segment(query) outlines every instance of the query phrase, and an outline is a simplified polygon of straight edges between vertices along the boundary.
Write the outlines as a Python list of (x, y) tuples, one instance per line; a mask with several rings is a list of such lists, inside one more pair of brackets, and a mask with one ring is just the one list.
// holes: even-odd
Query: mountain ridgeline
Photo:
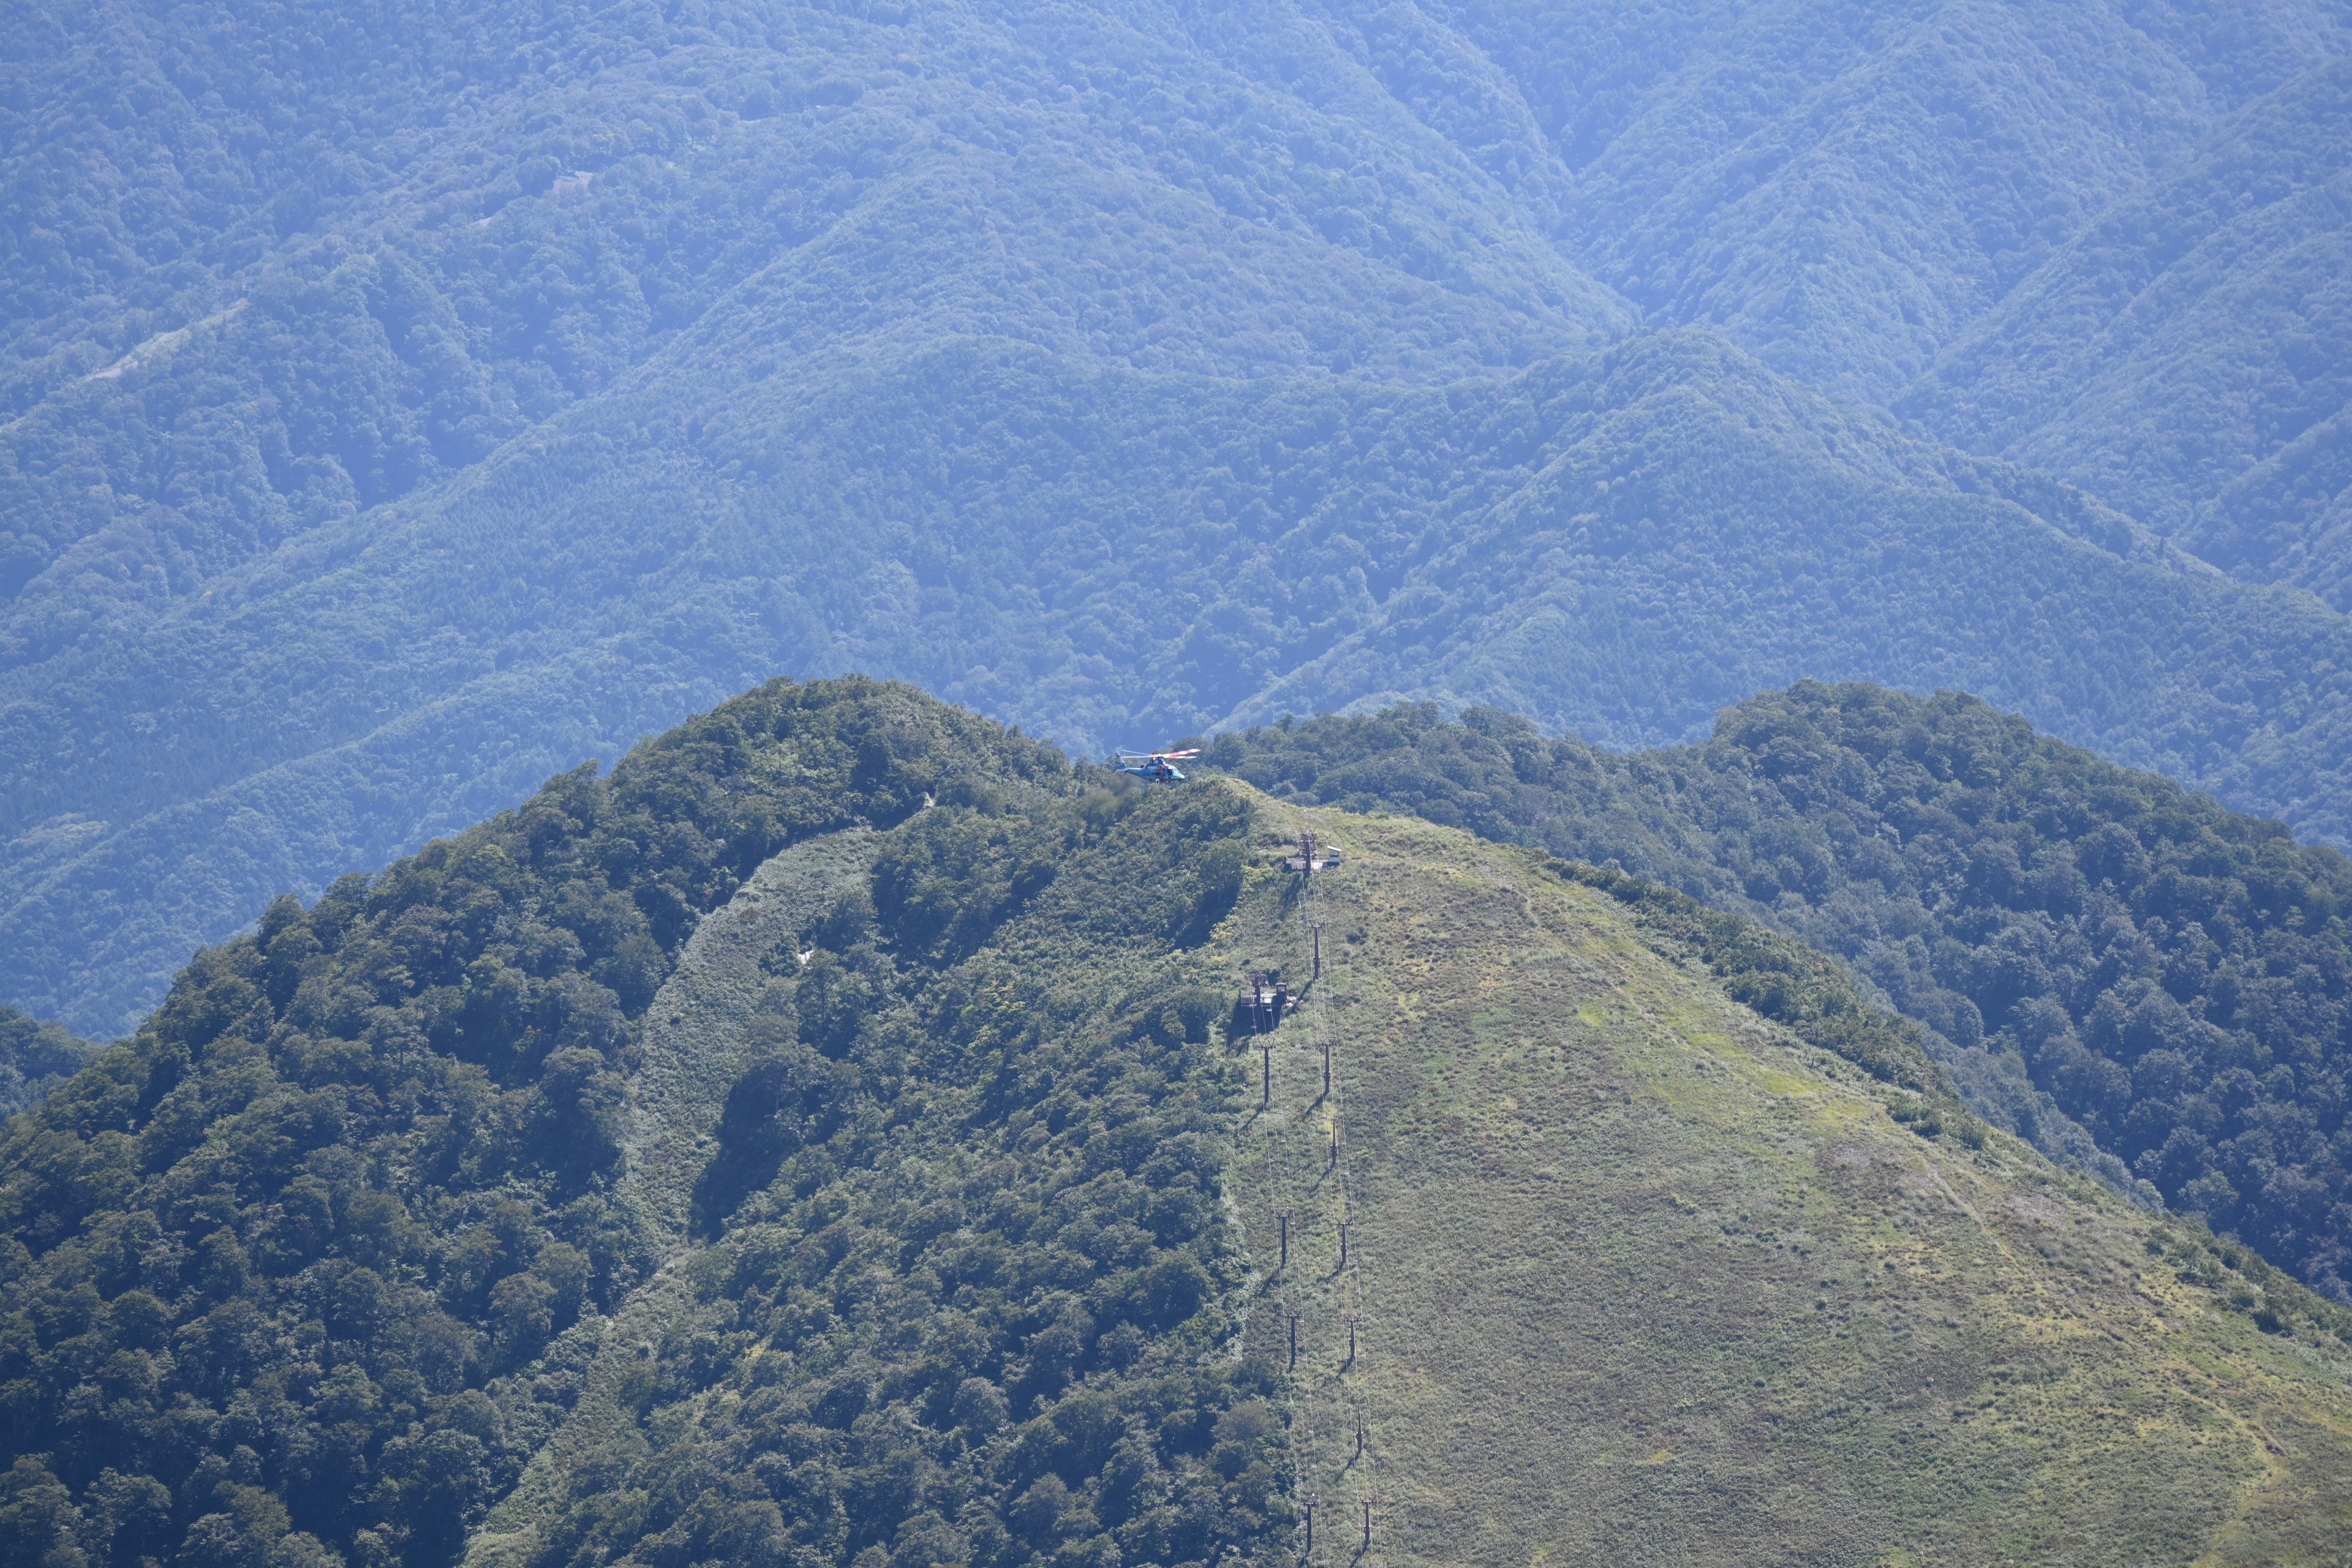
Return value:
[(1614, 755), (1486, 710), (1449, 724), (1427, 706), (1265, 727), (1216, 740), (1206, 760), (1286, 799), (1401, 811), (1651, 878), (1776, 926), (1847, 961), (1902, 1012), (1933, 1029), (1947, 1068), (1980, 1111), (2128, 1191), (2136, 1181), (2352, 1304), (2352, 865), (2334, 849), (2299, 845), (2280, 824), (2236, 814), (2162, 777), (2114, 766), (1970, 698), (1807, 683), (1728, 709), (1705, 745)]
[(1287, 1506), (1260, 1368), (1206, 1357), (1239, 1268), (1216, 1209), (1213, 1144), (1234, 1076), (1203, 1048), (1218, 1002), (1185, 959), (1239, 892), (1245, 815), (1226, 796), (1090, 794), (1058, 754), (896, 688), (769, 688), (636, 752), (609, 780), (569, 773), (517, 810), (301, 908), (284, 900), (251, 936), (202, 953), (153, 1018), (9, 1131), (5, 1161), (11, 1561), (398, 1563), (441, 1568), (583, 1394), (602, 1327), (681, 1247), (641, 1145), (649, 1011), (696, 928), (780, 850), (866, 825), (898, 830), (842, 896), (797, 912), (765, 965), (772, 977), (694, 1192), (705, 1233), (752, 1198), (728, 1255), (699, 1254), (692, 1300), (606, 1398), (646, 1416), (740, 1371), (746, 1398), (695, 1439), (751, 1490), (705, 1495), (698, 1461), (616, 1513), (613, 1491), (644, 1439), (598, 1453), (576, 1473), (531, 1563), (562, 1563), (661, 1535), (697, 1560), (848, 1562), (870, 1545), (955, 1529), (1009, 1545), (1074, 1522), (1073, 1488), (1134, 1560), (1206, 1561), (1264, 1546)]
[(0, 29), (0, 1000), (100, 1038), (131, 1030), (194, 948), (246, 928), (276, 893), (384, 864), (776, 673), (898, 677), (1084, 751), (1398, 697), (1496, 706), (1612, 747), (1696, 742), (1720, 707), (1804, 677), (1973, 690), (2062, 737), (2352, 844), (2342, 563), (2346, 0), (2283, 0), (2223, 18), (2182, 3), (1496, 0), (1460, 6), (817, 4), (247, 5), (218, 18), (151, 4), (33, 0)]
[[(60, 1568), (569, 1568), (572, 1564), (1016, 1568), (1286, 1562), (1339, 1562), (1359, 1502), (1400, 1561), (1465, 1563), (1549, 1549), (1674, 1563), (2021, 1558), (2063, 1534), (2080, 1563), (2309, 1554), (2343, 1530), (2352, 1317), (2205, 1233), (2131, 1206), (1962, 1110), (1915, 1024), (1874, 1011), (1834, 960), (1657, 884), (1416, 822), (1305, 812), (1228, 779), (1149, 790), (898, 686), (774, 682), (465, 832), (199, 954), (152, 1017), (9, 1127), (0, 1149), (0, 1538), (8, 1560)], [(1249, 1051), (1231, 987), (1246, 969), (1286, 974), (1301, 1008)], [(1304, 884), (1279, 858), (1307, 825), (1347, 847), (1344, 866)]]

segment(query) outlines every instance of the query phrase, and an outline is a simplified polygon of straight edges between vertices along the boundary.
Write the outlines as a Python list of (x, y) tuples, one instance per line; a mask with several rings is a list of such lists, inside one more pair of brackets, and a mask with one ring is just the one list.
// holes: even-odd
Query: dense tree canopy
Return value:
[(0, 1121), (42, 1100), (82, 1066), (95, 1047), (52, 1024), (45, 1024), (8, 1008), (0, 1007)]
[[(675, 1323), (625, 1399), (646, 1423), (723, 1382), (747, 1396), (701, 1438), (730, 1454), (729, 1486), (707, 1493), (693, 1465), (633, 1481), (622, 1513), (604, 1486), (644, 1446), (634, 1436), (586, 1470), (553, 1563), (593, 1537), (600, 1551), (785, 1563), (800, 1542), (851, 1557), (867, 1545), (958, 1540), (1005, 1562), (1067, 1536), (1187, 1561), (1214, 1558), (1280, 1511), (1280, 1458), (1249, 1369), (1200, 1361), (1232, 1263), (1202, 1140), (1226, 1090), (1221, 1066), (1202, 1053), (1213, 1012), (1182, 960), (1239, 890), (1238, 807), (1224, 797), (1088, 795), (1059, 755), (898, 687), (768, 687), (636, 752), (606, 780), (583, 768), (499, 817), (304, 907), (281, 900), (251, 935), (201, 953), (153, 1018), (11, 1128), (0, 1154), (0, 1400), (5, 1400), (11, 1562), (442, 1565), (583, 1393), (579, 1319), (614, 1308), (652, 1264), (643, 1213), (623, 1193), (625, 1116), (648, 1005), (691, 930), (775, 849), (849, 825), (892, 828), (871, 882), (811, 926), (806, 967), (782, 953), (756, 1058), (735, 1087), (698, 1191), (703, 1228), (726, 1239), (695, 1265), (709, 1310)], [(1118, 892), (1146, 879), (1174, 889), (1159, 923), (1135, 921)], [(938, 1517), (939, 1489), (906, 1478), (944, 1465), (976, 1508)], [(929, 1160), (943, 1178), (913, 1201), (907, 1173)], [(739, 1201), (769, 1205), (725, 1229)]]
[[(1725, 702), (1806, 676), (1975, 690), (2059, 733), (2343, 840), (2344, 624), (2311, 600), (2235, 589), (2133, 530), (2117, 503), (2253, 575), (2328, 583), (2342, 314), (2333, 287), (2345, 0), (2285, 0), (2216, 23), (2203, 6), (1485, 0), (1437, 8), (822, 5), (734, 0), (579, 7), (39, 3), (11, 11), (0, 70), (0, 998), (94, 1036), (129, 1031), (194, 947), (245, 928), (275, 893), (384, 863), (774, 673), (891, 675), (1087, 750), (1388, 696), (1496, 705), (1612, 746), (1693, 740)], [(1974, 455), (2032, 458), (2094, 489), (2089, 500), (1819, 396), (1896, 403)]]

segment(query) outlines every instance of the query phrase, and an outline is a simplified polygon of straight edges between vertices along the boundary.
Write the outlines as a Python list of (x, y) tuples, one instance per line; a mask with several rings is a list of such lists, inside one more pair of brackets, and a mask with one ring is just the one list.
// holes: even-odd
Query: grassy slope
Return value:
[(524, 1560), (539, 1531), (563, 1503), (570, 1472), (600, 1453), (631, 1447), (631, 1415), (624, 1407), (624, 1382), (646, 1344), (693, 1310), (687, 1248), (694, 1176), (710, 1160), (727, 1090), (742, 1068), (747, 1026), (757, 1014), (768, 976), (760, 961), (774, 945), (815, 922), (842, 890), (868, 873), (876, 842), (869, 831), (853, 828), (795, 846), (767, 860), (730, 902), (700, 925), (651, 1007), (645, 1062), (635, 1086), (627, 1171), (618, 1191), (644, 1225), (657, 1256), (657, 1270), (611, 1314), (584, 1321), (550, 1352), (552, 1361), (586, 1364), (585, 1388), (569, 1417), (536, 1454), (515, 1488), (467, 1540), (467, 1562), (489, 1563)]
[[(1374, 1550), (1384, 1562), (2323, 1562), (2352, 1524), (2352, 1360), (2312, 1322), (2271, 1337), (2172, 1265), (2186, 1239), (1997, 1134), (1979, 1153), (1914, 1135), (1888, 1117), (1894, 1091), (1781, 1034), (1652, 950), (1607, 895), (1559, 880), (1527, 854), (1415, 822), (1316, 811), (1314, 825), (1349, 856), (1317, 884), (1311, 918), (1270, 886), (1245, 903), (1232, 935), (1238, 953), (1305, 966), (1305, 919), (1327, 921), (1327, 975), (1280, 1038), (1274, 1110), (1250, 1120), (1234, 1198), (1262, 1268), (1275, 1258), (1276, 1205), (1298, 1208), (1290, 1270), (1264, 1282), (1250, 1340), (1259, 1353), (1284, 1354), (1282, 1308), (1302, 1312), (1297, 1406), (1303, 1487), (1326, 1500), (1316, 1561), (1345, 1561), (1358, 1545), (1362, 1498), (1380, 1496)], [(1319, 1031), (1339, 1042), (1336, 1095), (1318, 1099)], [(1334, 1220), (1352, 1215), (1350, 1268), (1337, 1271)], [(1362, 1314), (1363, 1353), (1346, 1366), (1346, 1311)], [(1353, 1409), (1370, 1421), (1370, 1456), (1351, 1463)], [(1323, 1171), (1333, 1119), (1346, 1148), (1339, 1175)]]

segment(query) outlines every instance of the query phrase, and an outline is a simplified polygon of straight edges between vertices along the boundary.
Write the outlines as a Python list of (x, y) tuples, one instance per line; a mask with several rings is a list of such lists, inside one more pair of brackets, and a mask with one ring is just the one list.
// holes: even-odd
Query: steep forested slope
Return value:
[(2342, 833), (2343, 626), (2311, 601), (2226, 583), (2067, 492), (1939, 450), (1795, 390), (1713, 339), (1654, 337), (1504, 380), (1421, 392), (1336, 383), (1210, 382), (1083, 369), (1032, 350), (964, 343), (809, 390), (777, 378), (579, 411), (442, 499), (383, 509), (216, 582), (211, 599), (5, 678), (13, 889), (0, 921), (10, 994), (97, 1033), (123, 1029), (188, 945), (247, 919), (272, 891), (389, 854), (774, 668), (902, 673), (1089, 750), (1394, 694), (1499, 703), (1618, 745), (1684, 739), (1754, 688), (1818, 673), (1979, 689), (2068, 736), (2202, 782), (2319, 834)]
[(2346, 1053), (2352, 977), (2352, 868), (2335, 850), (2299, 847), (2278, 824), (2234, 815), (2163, 778), (2122, 769), (2036, 734), (2024, 721), (1956, 695), (1924, 700), (1871, 688), (1804, 685), (1728, 710), (1706, 744), (1617, 757), (1488, 711), (1449, 725), (1428, 708), (1260, 730), (1218, 742), (1211, 759), (1265, 787), (1357, 808), (1381, 804), (1673, 882), (1720, 906), (1754, 913), (1848, 959), (1906, 1013), (1937, 1030), (1944, 1059), (1981, 1110), (2127, 1189), (2135, 1178), (2352, 1303), (2352, 1057)]
[[(0, 1392), (7, 1403), (9, 1560), (247, 1563), (445, 1564), (575, 1406), (629, 1410), (621, 1435), (557, 1479), (573, 1490), (551, 1561), (580, 1541), (662, 1531), (736, 1562), (837, 1561), (955, 1529), (986, 1541), (974, 1507), (1026, 1535), (1041, 1473), (1077, 1485), (1150, 1468), (1149, 1496), (1108, 1479), (1088, 1506), (1137, 1562), (1259, 1553), (1286, 1510), (1277, 1438), (1253, 1405), (1265, 1370), (1207, 1358), (1239, 1268), (1215, 1203), (1213, 1146), (1231, 1074), (1201, 1048), (1222, 1005), (1186, 960), (1239, 891), (1247, 813), (1228, 795), (1089, 796), (1059, 755), (896, 687), (767, 688), (635, 752), (609, 779), (566, 774), (525, 805), (371, 878), (346, 879), (309, 910), (283, 900), (253, 935), (200, 955), (156, 1016), (10, 1131), (0, 1162), (5, 1227)], [(636, 1421), (700, 1392), (747, 1352), (750, 1400), (730, 1409), (784, 1434), (757, 1466), (740, 1453), (719, 1498), (614, 1491), (644, 1443)], [(688, 976), (715, 936), (765, 917), (750, 1006), (716, 1035)], [(687, 1267), (683, 1176), (705, 1237), (747, 1198), (766, 1204), (736, 1229), (740, 1279), (710, 1254)], [(611, 1313), (676, 1281), (692, 1284), (644, 1362)], [(834, 896), (792, 900), (828, 883), (761, 873), (847, 834), (856, 866)]]
[(2231, 571), (2304, 584), (2344, 608), (2351, 563), (2341, 538), (2352, 346), (2352, 61), (2336, 59), (2311, 70), (2226, 119), (2183, 164), (2108, 210), (1951, 346), (1899, 405), (1965, 447), (1999, 450), (2064, 475)]
[[(1870, 1012), (1825, 960), (1664, 890), (1425, 826), (1316, 816), (1349, 855), (1309, 890), (1276, 868), (1298, 816), (1229, 783), (1148, 792), (894, 686), (768, 686), (634, 752), (609, 777), (567, 773), (525, 805), (198, 957), (159, 1013), (11, 1130), (0, 1152), (1, 1537), (11, 1562), (404, 1564), (1129, 1564), (1292, 1561), (1305, 1509), (1377, 1496), (1381, 1540), (1414, 1560), (1463, 1560), (1465, 1498), (1493, 1496), (1474, 1526), (1519, 1552), (1621, 1531), (1648, 1561), (1846, 1561), (1899, 1533), (1925, 1561), (1981, 1561), (1986, 1516), (2011, 1541), (2100, 1520), (2095, 1563), (2230, 1546), (2273, 1557), (2342, 1528), (2345, 1320), (2246, 1255), (2113, 1202), (1956, 1112), (1908, 1025)], [(1264, 1105), (1227, 1016), (1235, 973), (1274, 964), (1306, 984)], [(1340, 1307), (1360, 1310), (1361, 1353), (1342, 1362)], [(1327, 926), (1326, 975), (1312, 983), (1308, 921)], [(1343, 1041), (1324, 1095), (1310, 1045)], [(1287, 1205), (1295, 1251), (1265, 1233)], [(1664, 1353), (1703, 1331), (1712, 1356)]]
[[(1706, 328), (1820, 388), (1888, 397), (2011, 293), (2133, 235), (2132, 202), (2193, 216), (2202, 136), (2326, 162), (2330, 100), (2311, 89), (2346, 44), (2339, 0), (2289, 0), (2221, 22), (2172, 5), (1559, 4), (834, 7), (781, 4), (191, 8), (106, 0), (17, 7), (2, 25), (0, 508), (0, 995), (92, 1033), (126, 1029), (191, 948), (255, 919), (268, 893), (379, 863), (777, 670), (901, 675), (1088, 747), (1389, 693), (1497, 702), (1618, 744), (1685, 738), (1748, 689), (1810, 675), (1974, 688), (2063, 733), (2340, 837), (2337, 617), (2174, 570), (2098, 501), (1897, 438), (1877, 417), (1832, 409), (1691, 335), (1537, 380), (1586, 379), (1574, 418), (1517, 416), (1522, 387), (1429, 388), (1591, 353), (1649, 327)], [(2263, 409), (2310, 353), (2191, 287), (2151, 338), (2217, 363), (2243, 350)], [(2331, 450), (2318, 424), (2243, 478), (2302, 519)], [(2096, 404), (2105, 429), (2180, 378), (2160, 354)]]

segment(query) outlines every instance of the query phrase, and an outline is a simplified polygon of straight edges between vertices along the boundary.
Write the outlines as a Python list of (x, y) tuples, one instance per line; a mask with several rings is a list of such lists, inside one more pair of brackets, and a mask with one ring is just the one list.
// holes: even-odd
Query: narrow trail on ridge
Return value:
[(579, 1456), (610, 1446), (621, 1426), (635, 1418), (621, 1398), (623, 1377), (660, 1339), (665, 1325), (692, 1300), (692, 1285), (684, 1266), (694, 1251), (689, 1227), (693, 1184), (715, 1149), (714, 1131), (741, 1064), (746, 1032), (769, 977), (761, 958), (810, 925), (869, 870), (878, 838), (861, 826), (794, 845), (765, 861), (726, 904), (702, 919), (646, 1014), (643, 1065), (633, 1079), (625, 1169), (615, 1195), (652, 1246), (657, 1262), (652, 1274), (609, 1316), (586, 1317), (551, 1346), (541, 1363), (588, 1363), (584, 1389), (566, 1420), (533, 1457), (518, 1483), (472, 1533), (464, 1562), (470, 1568), (528, 1563), (543, 1525), (568, 1503), (567, 1475)]

